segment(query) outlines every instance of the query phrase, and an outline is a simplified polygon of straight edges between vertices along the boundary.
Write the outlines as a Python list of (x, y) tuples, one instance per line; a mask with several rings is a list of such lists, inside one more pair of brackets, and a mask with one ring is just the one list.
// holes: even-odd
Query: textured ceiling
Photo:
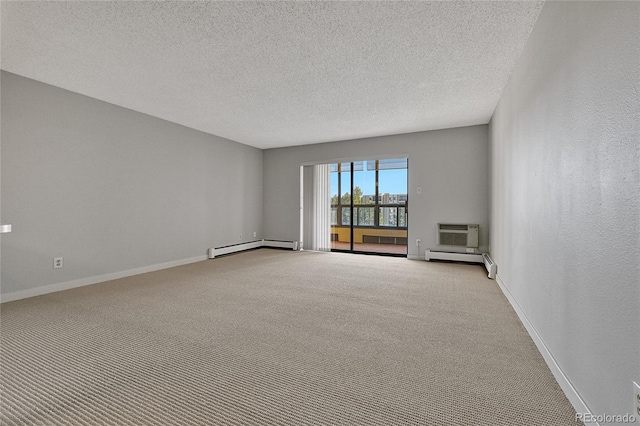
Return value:
[(487, 123), (544, 3), (534, 1), (359, 2), (36, 2), (2, 2), (1, 66), (4, 70), (252, 146), (266, 148), (315, 143)]

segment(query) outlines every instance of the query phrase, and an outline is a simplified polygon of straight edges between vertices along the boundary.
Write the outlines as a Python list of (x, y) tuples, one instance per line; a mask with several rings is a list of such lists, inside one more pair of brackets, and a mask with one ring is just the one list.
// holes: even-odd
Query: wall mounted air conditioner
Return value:
[(478, 238), (479, 224), (447, 224), (439, 223), (437, 231), (437, 245), (473, 248), (478, 248)]

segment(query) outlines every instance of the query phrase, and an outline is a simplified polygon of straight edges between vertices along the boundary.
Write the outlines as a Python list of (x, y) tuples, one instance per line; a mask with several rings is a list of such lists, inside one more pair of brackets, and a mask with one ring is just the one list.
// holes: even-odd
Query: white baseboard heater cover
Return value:
[(218, 256), (220, 256), (233, 253), (252, 249), (262, 247), (262, 240), (257, 240), (259, 241), (255, 241), (244, 243), (209, 249), (209, 258), (212, 259)]
[(493, 279), (495, 279), (497, 272), (497, 265), (486, 252), (482, 254), (483, 261), (488, 273), (488, 278)]
[(488, 278), (495, 279), (497, 272), (497, 266), (487, 253), (480, 254), (475, 254), (457, 253), (433, 251), (431, 250), (425, 250), (425, 260), (429, 261), (432, 260), (441, 260), (458, 261), (483, 264), (487, 270), (488, 274)]
[(426, 250), (425, 253), (425, 260), (429, 261), (432, 260), (443, 260), (458, 261), (476, 263), (483, 263), (482, 255), (478, 254), (459, 253), (445, 252)]
[(239, 252), (262, 247), (283, 248), (287, 249), (298, 250), (298, 241), (289, 241), (267, 240), (258, 240), (249, 242), (236, 244), (217, 248), (210, 248), (208, 251), (208, 256), (210, 260), (218, 256)]
[(262, 240), (263, 244), (262, 246), (265, 247), (280, 248), (291, 249), (295, 251), (299, 250), (298, 249), (298, 241), (291, 241), (269, 240)]

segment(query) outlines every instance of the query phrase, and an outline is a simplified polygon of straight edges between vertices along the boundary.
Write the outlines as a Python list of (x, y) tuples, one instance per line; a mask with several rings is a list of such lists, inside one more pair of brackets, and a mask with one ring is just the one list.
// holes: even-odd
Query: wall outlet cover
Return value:
[(64, 264), (64, 262), (63, 257), (57, 257), (53, 259), (53, 267), (54, 269), (58, 269), (63, 268)]

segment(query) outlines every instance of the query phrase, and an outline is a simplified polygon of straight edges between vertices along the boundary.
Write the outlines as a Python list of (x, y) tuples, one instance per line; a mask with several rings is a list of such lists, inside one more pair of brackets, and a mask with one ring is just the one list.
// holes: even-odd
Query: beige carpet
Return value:
[(0, 423), (4, 425), (184, 425), (575, 425), (575, 414), (508, 302), (481, 266), (334, 253), (296, 252), (263, 249), (1, 305), (1, 368), (2, 389)]

